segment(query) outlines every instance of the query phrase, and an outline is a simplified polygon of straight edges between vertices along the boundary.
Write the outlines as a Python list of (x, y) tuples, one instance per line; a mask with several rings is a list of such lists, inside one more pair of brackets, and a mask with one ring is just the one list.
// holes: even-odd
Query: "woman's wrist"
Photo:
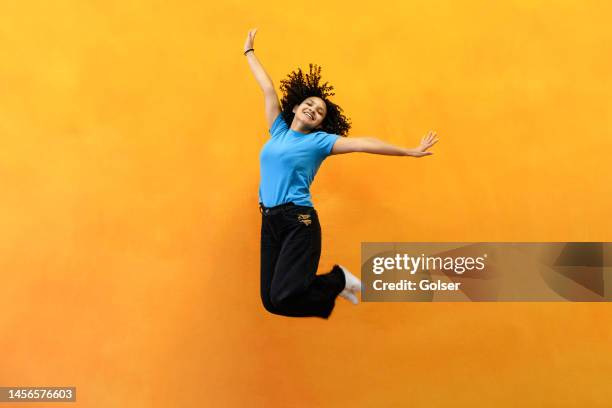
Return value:
[(413, 156), (415, 152), (415, 149), (405, 148), (404, 149), (404, 155), (407, 156)]
[(246, 56), (247, 56), (249, 52), (253, 52), (254, 54), (254, 48), (250, 48), (246, 50), (245, 50), (243, 54)]

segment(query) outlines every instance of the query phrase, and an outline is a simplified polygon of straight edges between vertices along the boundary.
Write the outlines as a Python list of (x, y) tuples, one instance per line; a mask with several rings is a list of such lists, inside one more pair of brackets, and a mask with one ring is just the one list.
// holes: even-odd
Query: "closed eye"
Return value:
[[(319, 114), (323, 115), (323, 110), (320, 108), (318, 108), (317, 111)], [(305, 103), (309, 106), (312, 106), (312, 103), (309, 101)]]

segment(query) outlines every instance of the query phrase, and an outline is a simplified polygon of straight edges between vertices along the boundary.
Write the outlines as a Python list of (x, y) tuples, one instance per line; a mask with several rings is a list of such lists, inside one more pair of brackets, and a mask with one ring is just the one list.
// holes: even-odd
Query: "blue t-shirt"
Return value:
[(268, 208), (293, 201), (297, 205), (314, 207), (311, 199), (310, 186), (322, 162), (330, 153), (335, 142), (341, 136), (320, 131), (315, 131), (307, 134), (295, 131), (289, 128), (279, 112), (269, 131), (272, 136), (264, 145), (260, 153), (260, 173), (259, 202)]

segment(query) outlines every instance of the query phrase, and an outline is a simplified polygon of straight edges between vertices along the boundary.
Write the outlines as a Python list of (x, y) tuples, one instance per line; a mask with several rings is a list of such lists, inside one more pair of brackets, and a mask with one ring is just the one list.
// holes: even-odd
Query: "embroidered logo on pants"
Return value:
[(312, 220), (310, 218), (310, 214), (298, 214), (298, 221), (303, 223), (307, 226), (311, 224)]

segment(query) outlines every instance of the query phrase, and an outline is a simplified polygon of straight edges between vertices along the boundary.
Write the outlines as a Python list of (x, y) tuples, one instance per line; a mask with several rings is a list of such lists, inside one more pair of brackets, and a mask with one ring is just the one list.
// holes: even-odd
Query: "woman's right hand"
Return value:
[(252, 48), (254, 48), (254, 39), (257, 31), (257, 27), (253, 29), (249, 30), (245, 43), (244, 48), (244, 52)]

